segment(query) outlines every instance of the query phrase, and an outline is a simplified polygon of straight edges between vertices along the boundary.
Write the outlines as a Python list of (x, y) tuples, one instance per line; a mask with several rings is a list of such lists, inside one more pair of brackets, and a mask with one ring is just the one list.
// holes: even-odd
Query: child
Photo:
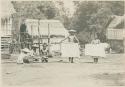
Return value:
[(33, 57), (33, 61), (39, 61), (38, 57), (37, 59), (38, 53), (38, 48), (39, 48), (35, 43), (33, 46), (32, 44), (31, 56)]
[[(96, 37), (94, 40), (93, 39), (91, 43), (97, 45), (95, 44), (100, 44), (100, 40)], [(94, 63), (98, 63), (98, 60), (99, 56), (92, 56), (94, 60)]]

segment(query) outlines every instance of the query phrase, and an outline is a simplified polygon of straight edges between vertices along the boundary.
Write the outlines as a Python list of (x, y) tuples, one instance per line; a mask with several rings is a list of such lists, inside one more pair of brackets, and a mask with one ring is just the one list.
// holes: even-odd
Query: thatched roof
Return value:
[(110, 29), (116, 29), (119, 24), (123, 23), (122, 27), (125, 27), (124, 22), (125, 24), (125, 15), (123, 16), (114, 16), (114, 18), (111, 22), (108, 27)]
[[(69, 34), (67, 29), (65, 29), (62, 23), (58, 20), (40, 20), (40, 23), (39, 28), (40, 32), (38, 32), (38, 20), (34, 19), (27, 19), (26, 21), (27, 29), (29, 34), (35, 36), (36, 35), (40, 35), (38, 34), (43, 35), (48, 35), (48, 32), (50, 32), (50, 35), (59, 35), (68, 36), (68, 34)], [(49, 28), (50, 31), (48, 31), (48, 26)]]

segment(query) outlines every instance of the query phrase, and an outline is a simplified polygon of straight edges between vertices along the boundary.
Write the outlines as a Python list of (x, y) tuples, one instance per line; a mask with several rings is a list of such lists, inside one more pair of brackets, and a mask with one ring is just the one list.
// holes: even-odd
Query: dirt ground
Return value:
[(2, 62), (2, 79), (3, 87), (10, 86), (14, 87), (15, 86), (19, 86), (32, 87), (30, 86), (37, 87), (90, 87), (88, 86), (94, 87), (113, 86), (117, 87), (120, 86), (125, 86), (125, 71), (124, 67), (125, 63), (125, 54), (111, 54), (106, 57), (108, 58), (100, 59), (99, 58), (99, 63), (95, 64), (93, 63), (93, 59), (89, 57), (84, 56), (79, 59), (75, 59), (75, 63), (68, 63), (68, 59), (66, 58), (51, 58), (49, 59), (49, 63), (36, 63), (24, 64), (20, 65), (16, 64), (14, 57), (10, 59), (3, 59)]

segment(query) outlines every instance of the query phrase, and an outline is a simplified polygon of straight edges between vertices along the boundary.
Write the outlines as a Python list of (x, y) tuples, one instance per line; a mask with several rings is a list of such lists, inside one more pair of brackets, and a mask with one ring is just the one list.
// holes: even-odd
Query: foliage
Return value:
[[(124, 10), (124, 6), (123, 2), (108, 2), (104, 1), (106, 2), (98, 1), (85, 1), (81, 2), (78, 6), (77, 4), (77, 7), (76, 11), (72, 20), (72, 23), (70, 24), (70, 28), (73, 29), (77, 30), (78, 34), (79, 35), (77, 35), (79, 39), (82, 43), (86, 43), (87, 40), (88, 42), (97, 37), (104, 42), (106, 41), (106, 29), (109, 23), (110, 20), (111, 22), (112, 16), (113, 15), (123, 15)], [(120, 7), (120, 11), (119, 9)], [(117, 13), (118, 12), (120, 13)], [(85, 37), (87, 38), (84, 38)]]
[(63, 24), (66, 29), (69, 29), (70, 21), (71, 23), (71, 18), (69, 17), (70, 11), (69, 13), (69, 9), (65, 8), (64, 3), (63, 1), (56, 1), (58, 12), (59, 10), (58, 14), (60, 14), (56, 17), (54, 18), (60, 20)]
[(120, 16), (122, 16), (124, 13), (124, 7), (125, 9), (124, 4), (124, 0), (122, 1), (123, 0), (119, 1), (114, 1), (104, 2), (109, 5), (109, 7), (113, 13), (114, 14)]
[(124, 2), (122, 1), (83, 1), (81, 2), (77, 1), (73, 1), (73, 2), (76, 7), (76, 13), (75, 11), (73, 18), (69, 17), (69, 13), (68, 9), (65, 8), (64, 5), (63, 1), (58, 1), (57, 3), (59, 4), (59, 8), (56, 7), (54, 2), (50, 1), (12, 1), (12, 5), (13, 3), (15, 10), (16, 8), (17, 14), (15, 15), (21, 16), (25, 18), (43, 19), (57, 19), (61, 20), (61, 21), (64, 25), (66, 29), (75, 29), (77, 32), (77, 36), (79, 39), (81, 43), (85, 43), (89, 42), (96, 37), (97, 37), (104, 42), (106, 41), (106, 29), (112, 19), (112, 15), (118, 15), (120, 16), (124, 14)]
[(37, 7), (40, 11), (41, 12), (45, 15), (43, 16), (46, 16), (47, 19), (51, 19), (55, 17), (57, 13), (57, 10), (54, 4), (55, 3), (53, 3), (50, 1), (47, 2), (43, 5), (41, 5)]
[(17, 15), (21, 16), (25, 18), (29, 18), (40, 19), (51, 19), (55, 17), (57, 12), (57, 9), (55, 7), (53, 2), (51, 1), (46, 1), (48, 2), (44, 1), (20, 1), (22, 2), (18, 1), (12, 1), (12, 5), (13, 3), (15, 10), (16, 8)]

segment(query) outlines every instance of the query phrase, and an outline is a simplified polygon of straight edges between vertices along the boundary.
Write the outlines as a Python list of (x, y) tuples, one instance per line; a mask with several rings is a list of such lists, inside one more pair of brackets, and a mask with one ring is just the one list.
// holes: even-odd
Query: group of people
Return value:
[[(69, 58), (69, 62), (72, 63), (74, 62), (74, 58), (76, 57), (80, 57), (80, 48), (79, 41), (75, 35), (76, 31), (74, 30), (69, 30), (69, 36), (62, 40), (61, 40), (59, 44), (65, 43), (65, 41), (66, 39), (69, 47), (68, 48), (68, 49), (63, 50), (65, 51), (61, 51), (62, 53), (60, 54), (64, 57), (68, 57)], [(30, 62), (27, 60), (31, 58), (28, 57), (34, 56), (35, 58), (36, 53), (36, 49), (39, 47), (35, 46), (32, 46), (32, 51), (30, 51), (30, 50), (26, 48), (21, 51), (21, 53), (18, 58), (17, 63), (19, 63)], [(48, 62), (48, 53), (49, 49), (48, 51), (48, 46), (45, 42), (43, 45), (43, 49), (42, 47), (41, 51), (39, 55), (40, 55), (40, 58), (38, 58), (42, 61), (40, 62)], [(100, 40), (97, 38), (94, 40), (92, 40), (91, 44), (100, 44)], [(97, 63), (98, 61), (99, 56), (92, 56), (93, 60), (94, 58), (94, 63)], [(61, 48), (65, 48), (67, 47), (63, 47)], [(32, 52), (32, 56), (31, 54)]]
[(38, 49), (39, 47), (35, 44), (36, 45), (32, 45), (32, 49), (31, 50), (27, 48), (22, 49), (20, 54), (19, 55), (17, 59), (17, 64), (30, 63), (31, 61), (35, 61), (48, 62), (48, 46), (45, 42), (42, 46), (42, 49), (41, 49), (39, 54)]
[[(20, 54), (17, 60), (17, 63), (22, 63), (26, 62), (28, 63), (30, 58), (33, 57), (37, 57), (35, 56), (39, 55), (40, 58), (36, 59), (34, 58), (34, 60), (38, 60), (38, 59), (42, 62), (48, 62), (48, 55), (49, 49), (48, 51), (48, 46), (45, 42), (43, 45), (41, 50), (40, 51), (40, 52), (37, 52), (39, 47), (36, 45), (32, 45), (31, 47), (27, 46), (23, 46), (26, 45), (25, 41), (27, 41), (27, 36), (29, 34), (25, 33), (27, 32), (26, 28), (25, 21), (23, 21), (20, 27), (20, 35), (21, 47), (22, 49)], [(79, 41), (75, 35), (76, 31), (74, 30), (69, 30), (69, 36), (59, 42), (60, 45), (61, 43), (60, 47), (61, 45), (61, 53), (62, 57), (68, 57), (70, 63), (73, 63), (74, 62), (74, 58), (76, 57), (80, 57), (80, 46)], [(91, 44), (99, 44), (100, 42), (101, 41), (97, 38), (94, 40), (92, 40)], [(96, 56), (92, 56), (94, 60), (95, 63), (99, 62), (98, 61), (98, 57)], [(32, 41), (31, 39), (29, 42)], [(66, 40), (66, 45), (65, 43)], [(36, 53), (40, 53), (38, 54)], [(29, 36), (28, 37), (30, 38)]]

